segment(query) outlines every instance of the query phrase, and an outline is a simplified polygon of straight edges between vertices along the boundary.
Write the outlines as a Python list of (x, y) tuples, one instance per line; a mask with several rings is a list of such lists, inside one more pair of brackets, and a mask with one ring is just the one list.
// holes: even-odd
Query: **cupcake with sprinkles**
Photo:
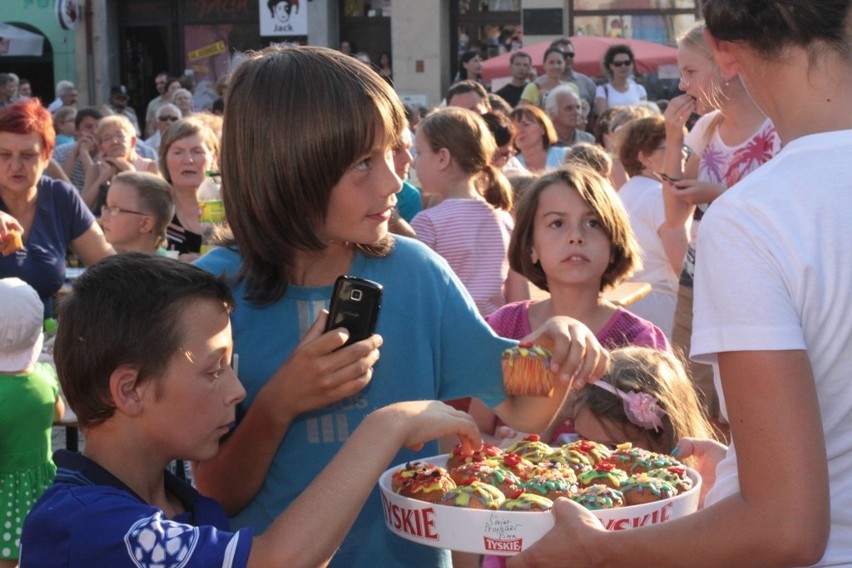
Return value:
[(536, 434), (532, 434), (522, 439), (515, 442), (504, 451), (507, 453), (514, 453), (534, 464), (549, 460), (555, 451), (551, 446), (541, 441), (540, 436)]
[(594, 466), (604, 461), (608, 460), (612, 453), (610, 448), (602, 444), (589, 440), (582, 439), (562, 446), (561, 452), (568, 454), (572, 452), (586, 456), (590, 464)]
[(552, 395), (556, 378), (554, 374), (550, 371), (551, 355), (550, 351), (539, 345), (523, 342), (512, 348), (505, 350), (502, 356), (502, 365), (504, 380), (504, 387), (508, 395), (546, 397)]
[(623, 470), (617, 468), (610, 463), (600, 463), (592, 469), (583, 472), (577, 476), (581, 486), (588, 487), (599, 484), (615, 489), (619, 489), (628, 476)]
[(457, 486), (445, 492), (439, 501), (439, 504), (474, 509), (496, 509), (505, 501), (505, 496), (500, 490), (493, 486), (479, 481), (473, 481), (465, 485)]
[(505, 452), (502, 457), (502, 463), (500, 467), (513, 473), (522, 480), (530, 479), (535, 473), (535, 465), (528, 460), (523, 458), (517, 454), (510, 452)]
[(662, 479), (673, 485), (680, 494), (693, 488), (693, 481), (688, 475), (685, 467), (681, 466), (670, 466), (668, 467), (654, 469), (648, 472), (649, 476)]
[(622, 483), (620, 489), (627, 505), (636, 505), (656, 502), (674, 497), (678, 493), (673, 485), (666, 481), (656, 477), (652, 477), (645, 473), (632, 476)]
[(577, 495), (570, 499), (590, 510), (600, 510), (617, 508), (624, 506), (624, 499), (623, 494), (619, 490), (603, 485), (594, 485), (581, 489)]
[(499, 509), (504, 511), (523, 512), (535, 512), (550, 511), (553, 506), (553, 501), (543, 496), (527, 492), (525, 492), (512, 499), (507, 499), (500, 505)]
[(484, 443), (481, 449), (477, 450), (470, 454), (464, 454), (461, 445), (457, 445), (449, 455), (447, 460), (446, 467), (449, 471), (467, 463), (480, 463), (485, 462), (495, 466), (499, 464), (503, 452), (498, 446), (488, 443)]
[(502, 468), (483, 462), (476, 462), (464, 464), (450, 471), (450, 475), (458, 486), (469, 484), (475, 481), (480, 481), (493, 486), (500, 490), (505, 495), (510, 495), (518, 492), (521, 488), (521, 480), (512, 472)]
[(394, 473), (391, 480), (392, 486), (400, 487), (397, 492), (402, 496), (432, 503), (438, 503), (446, 492), (456, 487), (455, 483), (449, 475), (446, 469), (432, 465), (415, 462), (415, 464), (410, 464)]
[(543, 475), (538, 475), (523, 484), (523, 488), (526, 493), (537, 495), (553, 500), (562, 497), (570, 498), (579, 492), (579, 487), (577, 483), (568, 479)]

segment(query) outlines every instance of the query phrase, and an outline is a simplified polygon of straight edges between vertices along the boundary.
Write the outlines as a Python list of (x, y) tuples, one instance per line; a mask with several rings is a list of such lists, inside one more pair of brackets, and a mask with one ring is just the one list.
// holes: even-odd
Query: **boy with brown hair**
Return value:
[[(435, 401), (403, 402), (378, 409), (366, 418), (320, 475), (262, 535), (254, 536), (250, 528), (231, 533), (223, 508), (164, 470), (175, 459), (205, 460), (212, 457), (235, 420), (235, 409), (246, 393), (230, 366), (233, 345), (229, 317), (234, 302), (227, 284), (203, 270), (163, 257), (131, 253), (111, 257), (93, 266), (78, 279), (62, 307), (54, 354), (63, 390), (86, 438), (84, 455), (59, 450), (55, 456), (58, 471), (55, 483), (35, 505), (23, 528), (21, 566), (234, 566), (318, 566), (329, 560), (350, 527), (373, 486), (401, 446), (417, 447), (429, 439), (457, 433), (465, 445), (479, 446), (478, 430), (468, 416)], [(373, 360), (366, 345), (362, 351), (347, 356)]]

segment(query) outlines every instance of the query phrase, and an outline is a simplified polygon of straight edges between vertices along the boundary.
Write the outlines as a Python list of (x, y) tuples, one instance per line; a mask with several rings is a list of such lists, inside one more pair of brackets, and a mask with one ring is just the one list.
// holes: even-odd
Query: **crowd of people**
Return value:
[[(703, 18), (677, 39), (681, 94), (658, 106), (633, 75), (634, 54), (623, 44), (605, 53), (600, 84), (573, 70), (574, 45), (563, 37), (544, 52), (544, 76), (533, 77), (532, 59), (520, 49), (511, 56), (511, 80), (493, 94), (482, 81), (482, 54), (469, 49), (440, 109), (405, 108), (393, 88), (389, 57), (372, 67), (345, 50), (280, 45), (252, 53), (233, 70), (218, 114), (193, 108), (191, 86), (162, 72), (154, 78), (159, 95), (137, 116), (122, 85), (112, 88), (106, 106), (77, 108), (75, 86), (62, 81), (50, 106), (22, 93), (23, 80), (0, 73), (0, 240), (20, 233), (23, 245), (0, 258), (0, 516), (0, 567), (113, 565), (354, 566), (619, 566), (852, 565), (852, 488), (846, 471), (852, 464), (852, 398), (844, 380), (852, 366), (852, 325), (843, 308), (850, 274), (842, 261), (852, 203), (845, 194), (846, 147), (852, 144), (851, 0), (704, 1)], [(440, 453), (458, 441), (466, 454), (487, 441), (504, 445), (531, 432), (554, 444), (568, 436), (676, 453), (703, 476), (700, 510), (660, 525), (609, 533), (588, 511), (567, 499), (554, 502), (555, 528), (529, 549), (507, 560), (444, 551), (402, 539), (385, 530), (376, 479), (388, 466)], [(350, 346), (346, 329), (326, 330), (327, 308), (335, 280), (343, 274), (380, 282), (385, 290), (375, 334)], [(557, 387), (551, 398), (508, 395), (502, 386), (501, 354), (523, 340), (548, 346)], [(66, 398), (86, 441), (83, 454), (50, 450), (50, 427)], [(665, 417), (652, 428), (625, 411), (624, 392), (650, 395)], [(630, 280), (650, 284), (649, 295), (625, 307), (609, 302), (605, 293)], [(50, 365), (43, 364), (44, 321), (59, 319)], [(192, 462), (191, 484), (167, 471), (175, 459)], [(86, 269), (66, 285), (66, 265), (74, 257)], [(598, 380), (616, 388), (590, 388)]]

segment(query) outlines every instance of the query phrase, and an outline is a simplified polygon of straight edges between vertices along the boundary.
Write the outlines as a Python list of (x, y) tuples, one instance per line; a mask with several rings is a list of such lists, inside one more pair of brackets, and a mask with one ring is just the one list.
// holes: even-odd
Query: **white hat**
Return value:
[(21, 279), (15, 277), (0, 279), (0, 372), (14, 372), (29, 369), (36, 361), (42, 349), (43, 339), (44, 306), (35, 290)]

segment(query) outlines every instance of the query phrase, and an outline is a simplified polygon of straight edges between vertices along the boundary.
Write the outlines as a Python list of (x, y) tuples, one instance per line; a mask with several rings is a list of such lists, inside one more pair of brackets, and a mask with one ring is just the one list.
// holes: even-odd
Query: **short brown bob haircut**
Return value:
[(652, 116), (634, 119), (625, 124), (619, 131), (619, 139), (618, 154), (624, 168), (628, 175), (634, 176), (639, 174), (646, 168), (642, 161), (642, 154), (649, 156), (666, 140), (665, 129), (665, 118), (660, 115)]
[(514, 122), (519, 122), (525, 119), (536, 122), (541, 126), (544, 131), (544, 135), (542, 141), (544, 149), (548, 149), (559, 140), (555, 128), (551, 119), (544, 111), (537, 107), (532, 105), (523, 105), (513, 109), (510, 115), (510, 119)]
[(194, 307), (198, 301), (211, 301), (221, 305), (228, 314), (235, 306), (229, 287), (223, 280), (197, 267), (162, 256), (139, 253), (126, 253), (110, 256), (91, 266), (75, 281), (71, 292), (60, 304), (58, 313), (61, 320), (54, 346), (54, 358), (63, 392), (81, 427), (97, 426), (113, 416), (115, 407), (110, 391), (110, 376), (119, 366), (128, 366), (138, 369), (137, 384), (157, 379), (164, 374), (173, 355), (180, 350), (185, 329), (181, 324), (183, 314)]
[[(230, 81), (224, 116), (221, 165), (223, 198), (227, 220), (244, 261), (237, 279), (245, 281), (246, 299), (259, 304), (272, 302), (282, 297), (291, 279), (296, 253), (322, 251), (328, 245), (316, 236), (326, 217), (332, 189), (356, 160), (370, 152), (379, 133), (385, 146), (392, 147), (406, 125), (403, 104), (388, 83), (368, 66), (339, 51), (315, 46), (271, 47), (252, 54), (237, 67)], [(392, 237), (387, 236), (377, 243), (352, 243), (362, 252), (375, 256), (387, 255), (392, 245)]]
[(512, 233), (508, 254), (511, 268), (524, 276), (542, 290), (549, 291), (547, 277), (539, 263), (532, 260), (534, 240), (535, 221), (541, 193), (552, 185), (564, 185), (578, 193), (596, 213), (610, 241), (612, 260), (602, 276), (600, 290), (615, 286), (627, 279), (637, 270), (641, 268), (641, 258), (640, 249), (630, 226), (628, 216), (617, 194), (608, 181), (589, 167), (581, 164), (567, 165), (539, 177), (525, 189), (516, 210), (515, 228)]

